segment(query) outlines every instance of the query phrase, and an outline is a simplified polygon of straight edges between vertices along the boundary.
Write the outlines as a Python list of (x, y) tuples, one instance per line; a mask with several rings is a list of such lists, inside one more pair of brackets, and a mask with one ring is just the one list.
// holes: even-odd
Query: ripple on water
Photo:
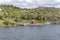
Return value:
[(44, 25), (42, 26), (32, 26), (34, 27), (30, 26), (20, 26), (14, 27), (4, 28), (0, 28), (0, 40), (60, 40), (60, 25)]

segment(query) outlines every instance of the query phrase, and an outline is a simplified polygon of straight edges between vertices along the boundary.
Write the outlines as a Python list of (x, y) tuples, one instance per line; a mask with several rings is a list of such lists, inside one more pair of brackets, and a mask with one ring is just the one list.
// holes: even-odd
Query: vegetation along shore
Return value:
[(24, 8), (20, 8), (12, 5), (0, 5), (0, 26), (10, 25), (8, 26), (14, 25), (14, 26), (22, 24), (31, 24), (32, 20), (34, 20), (38, 23), (37, 24), (41, 25), (44, 24), (48, 24), (55, 23), (53, 24), (57, 23), (60, 23), (60, 8), (50, 7), (44, 7), (40, 6), (35, 8), (29, 8), (31, 9), (26, 8), (22, 9)]

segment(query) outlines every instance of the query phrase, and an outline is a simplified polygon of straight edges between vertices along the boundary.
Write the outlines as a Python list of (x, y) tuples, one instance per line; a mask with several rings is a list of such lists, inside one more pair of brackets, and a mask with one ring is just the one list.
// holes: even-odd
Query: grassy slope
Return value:
[(1, 26), (6, 25), (16, 25), (18, 23), (27, 23), (32, 21), (30, 20), (34, 20), (32, 19), (36, 20), (38, 20), (36, 21), (40, 23), (43, 22), (50, 21), (51, 22), (60, 21), (60, 9), (52, 7), (40, 7), (33, 9), (23, 9), (10, 5), (1, 5), (0, 8), (1, 9), (0, 12), (0, 26), (3, 25)]

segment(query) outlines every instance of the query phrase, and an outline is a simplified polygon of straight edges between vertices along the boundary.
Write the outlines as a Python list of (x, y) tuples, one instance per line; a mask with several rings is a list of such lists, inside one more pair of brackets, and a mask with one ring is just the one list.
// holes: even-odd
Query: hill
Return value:
[(60, 8), (48, 7), (42, 7), (40, 6), (36, 8), (30, 9), (25, 8), (25, 9), (20, 8), (12, 5), (0, 5), (0, 26), (7, 25), (15, 25), (19, 23), (23, 23), (21, 24), (26, 23), (30, 23), (32, 21), (30, 20), (35, 20), (39, 23), (48, 22), (53, 22), (60, 21)]

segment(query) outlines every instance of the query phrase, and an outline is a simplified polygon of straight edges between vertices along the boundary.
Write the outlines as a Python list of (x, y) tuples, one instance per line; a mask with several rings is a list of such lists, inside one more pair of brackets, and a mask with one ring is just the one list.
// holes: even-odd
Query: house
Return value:
[(0, 10), (1, 11), (2, 11), (1, 7)]

